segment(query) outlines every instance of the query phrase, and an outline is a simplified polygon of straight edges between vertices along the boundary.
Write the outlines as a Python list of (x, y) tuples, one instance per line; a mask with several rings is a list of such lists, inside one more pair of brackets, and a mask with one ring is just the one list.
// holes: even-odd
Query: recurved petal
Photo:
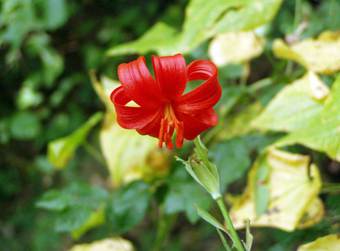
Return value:
[(171, 99), (176, 97), (180, 95), (184, 92), (187, 80), (187, 74), (186, 63), (184, 57), (180, 54), (172, 56), (166, 56), (160, 57), (156, 56), (152, 56), (152, 61), (154, 69), (156, 81), (159, 86), (162, 93), (167, 99)]
[(194, 60), (187, 68), (188, 80), (205, 80), (202, 84), (190, 92), (176, 99), (176, 106), (178, 111), (183, 113), (190, 114), (196, 113), (210, 108), (214, 106), (219, 100), (221, 96), (221, 87), (218, 81), (217, 74), (217, 68), (211, 61), (207, 60)]
[(216, 125), (218, 121), (218, 117), (215, 111), (211, 108), (209, 109), (203, 110), (199, 113), (194, 115), (190, 115), (183, 113), (177, 113), (179, 120), (183, 121), (184, 125), (184, 138), (190, 140), (192, 140), (201, 133), (211, 127)]
[(158, 116), (161, 111), (160, 107), (151, 108), (139, 107), (132, 107), (125, 105), (132, 100), (129, 96), (128, 98), (126, 91), (122, 85), (114, 90), (111, 94), (111, 99), (115, 107), (116, 112), (117, 116), (117, 121), (121, 127), (128, 129), (141, 129), (148, 125), (151, 122), (155, 120)]
[(140, 57), (132, 62), (120, 64), (118, 68), (118, 75), (119, 79), (122, 84), (127, 95), (140, 106), (150, 107), (155, 106), (160, 102), (160, 91), (158, 86), (156, 82), (153, 78), (148, 69), (146, 65), (144, 57)]

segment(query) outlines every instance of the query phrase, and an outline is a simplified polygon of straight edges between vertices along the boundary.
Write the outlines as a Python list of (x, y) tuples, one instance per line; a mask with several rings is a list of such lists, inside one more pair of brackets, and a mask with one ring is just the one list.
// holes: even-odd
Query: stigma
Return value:
[(175, 140), (176, 148), (178, 148), (182, 147), (183, 143), (183, 130), (184, 132), (183, 122), (178, 120), (175, 113), (173, 108), (172, 108), (171, 104), (167, 104), (164, 109), (164, 112), (163, 117), (161, 121), (159, 133), (159, 147), (161, 148), (164, 144), (166, 145), (168, 149), (173, 149), (173, 145), (172, 140), (174, 133), (175, 135)]

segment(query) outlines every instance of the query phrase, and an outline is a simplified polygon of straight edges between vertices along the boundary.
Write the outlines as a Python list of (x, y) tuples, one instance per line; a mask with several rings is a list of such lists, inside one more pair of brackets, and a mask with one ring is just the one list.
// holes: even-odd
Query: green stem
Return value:
[(228, 244), (224, 236), (223, 235), (223, 234), (220, 230), (216, 228), (218, 234), (224, 247), (227, 251), (232, 251), (232, 250)]
[(233, 243), (235, 247), (238, 251), (245, 251), (244, 247), (234, 227), (228, 212), (221, 196), (216, 201), (222, 214), (224, 218), (225, 224), (226, 222), (227, 229), (232, 239)]
[(175, 221), (177, 215), (176, 214), (170, 215), (164, 215), (162, 211), (161, 213), (162, 215), (158, 221), (157, 233), (155, 241), (153, 246), (152, 251), (158, 251), (162, 250), (164, 243), (168, 237), (169, 234)]

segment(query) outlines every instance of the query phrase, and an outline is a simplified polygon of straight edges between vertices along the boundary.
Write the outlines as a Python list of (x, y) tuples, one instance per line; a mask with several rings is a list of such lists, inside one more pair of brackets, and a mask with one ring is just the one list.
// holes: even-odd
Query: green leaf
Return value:
[(41, 125), (39, 120), (35, 114), (27, 111), (28, 112), (21, 112), (17, 113), (11, 118), (10, 123), (10, 131), (13, 138), (20, 140), (29, 140), (33, 139), (40, 133), (41, 129)]
[(149, 205), (150, 197), (150, 189), (148, 185), (144, 182), (138, 181), (130, 184), (115, 191), (111, 197), (108, 205), (106, 210), (107, 218), (111, 225), (112, 231), (116, 233), (121, 234), (126, 232), (139, 223), (143, 219)]
[(254, 187), (255, 199), (255, 209), (257, 216), (261, 215), (266, 212), (267, 208), (268, 209), (270, 197), (269, 185), (268, 184), (271, 167), (263, 157), (260, 157), (260, 158), (257, 170), (256, 170)]
[(93, 209), (97, 209), (101, 203), (102, 203), (106, 200), (108, 196), (107, 192), (103, 189), (99, 187), (94, 186), (90, 186), (86, 184), (78, 183), (74, 183), (69, 186), (61, 190), (51, 190), (44, 193), (42, 197), (36, 202), (36, 206), (47, 210), (56, 211), (62, 211), (68, 208), (79, 207), (84, 207)]
[(211, 200), (207, 193), (191, 179), (190, 179), (185, 171), (182, 167), (178, 167), (175, 171), (169, 178), (167, 183), (169, 190), (165, 198), (164, 203), (164, 207), (165, 213), (170, 214), (181, 212), (185, 212), (186, 215), (190, 222), (195, 223), (199, 218), (194, 206), (197, 206), (205, 210), (209, 209), (211, 202)]
[(42, 2), (44, 10), (43, 15), (44, 13), (44, 25), (45, 25), (47, 29), (55, 29), (61, 26), (67, 21), (68, 15), (67, 2), (64, 0), (43, 0)]
[(84, 142), (87, 136), (90, 131), (103, 117), (102, 113), (96, 113), (81, 127), (74, 132), (70, 135), (59, 139), (54, 140), (48, 144), (48, 158), (51, 163), (57, 168), (63, 168), (73, 156), (75, 151), (78, 147), (80, 145)]
[(204, 220), (216, 228), (226, 233), (227, 233), (227, 231), (223, 225), (214, 217), (207, 211), (203, 209), (198, 206), (196, 206), (196, 209), (199, 216)]
[(251, 162), (249, 154), (251, 150), (246, 139), (242, 138), (236, 138), (234, 139), (228, 140), (218, 144), (212, 147), (210, 153), (211, 156), (214, 160), (214, 162), (218, 168), (220, 174), (221, 186), (223, 190), (230, 184), (243, 176), (246, 171), (250, 166)]
[(281, 90), (274, 98), (260, 115), (256, 119), (252, 121), (252, 126), (258, 129), (263, 130), (286, 131), (290, 132), (299, 129), (305, 128), (310, 122), (313, 119), (320, 114), (324, 106), (324, 102), (329, 93), (328, 87), (322, 82), (316, 74), (312, 72), (307, 72), (302, 78), (295, 81)]
[(182, 28), (182, 32), (178, 32), (173, 28), (161, 22), (156, 24), (146, 33), (140, 38), (135, 41), (113, 47), (108, 52), (109, 56), (121, 55), (131, 53), (137, 53), (144, 54), (150, 51), (155, 51), (161, 55), (177, 53), (186, 53), (194, 49), (206, 40), (221, 32), (247, 30), (252, 29), (264, 24), (272, 19), (281, 4), (282, 0), (259, 0), (255, 1), (245, 0), (212, 0), (208, 1), (202, 0), (191, 0), (186, 8), (185, 19)]
[(140, 38), (137, 40), (119, 45), (112, 48), (107, 52), (107, 55), (112, 56), (131, 54), (135, 53), (140, 54), (144, 54), (150, 51), (155, 51), (161, 54), (170, 54), (176, 51), (176, 43), (177, 37), (176, 30), (164, 23), (161, 22), (157, 23), (147, 32)]
[(21, 109), (25, 109), (39, 105), (43, 100), (43, 95), (32, 87), (30, 80), (26, 80), (23, 84), (19, 91), (17, 100), (17, 104), (20, 110)]
[(73, 184), (61, 190), (51, 190), (45, 193), (36, 203), (37, 207), (56, 212), (55, 230), (59, 232), (70, 232), (74, 238), (78, 238), (88, 230), (104, 223), (104, 212), (103, 207), (105, 204), (108, 197), (108, 193), (103, 188), (89, 185), (84, 183), (73, 183)]
[(332, 87), (331, 93), (325, 102), (324, 107), (320, 113), (311, 120), (304, 127), (294, 131), (285, 137), (280, 140), (275, 144), (278, 146), (284, 146), (298, 143), (306, 146), (318, 151), (324, 152), (332, 158), (340, 161), (340, 136), (339, 132), (340, 116), (340, 76), (338, 76), (334, 83)]
[(92, 210), (88, 208), (84, 208), (80, 207), (78, 208), (69, 208), (59, 213), (57, 220), (56, 218), (55, 226), (55, 230), (58, 232), (71, 232), (82, 227), (82, 225), (86, 223), (89, 218), (90, 218)]

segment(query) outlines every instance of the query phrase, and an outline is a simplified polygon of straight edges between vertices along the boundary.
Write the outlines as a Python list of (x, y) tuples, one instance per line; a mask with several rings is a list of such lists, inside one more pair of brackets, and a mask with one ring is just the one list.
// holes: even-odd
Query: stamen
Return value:
[(173, 109), (169, 103), (165, 108), (164, 111), (164, 116), (161, 121), (160, 129), (159, 134), (159, 145), (160, 149), (163, 145), (164, 142), (169, 150), (173, 148), (172, 137), (175, 132), (176, 132), (176, 137), (175, 141), (176, 143), (176, 147), (179, 148), (183, 145), (183, 122), (178, 120)]

